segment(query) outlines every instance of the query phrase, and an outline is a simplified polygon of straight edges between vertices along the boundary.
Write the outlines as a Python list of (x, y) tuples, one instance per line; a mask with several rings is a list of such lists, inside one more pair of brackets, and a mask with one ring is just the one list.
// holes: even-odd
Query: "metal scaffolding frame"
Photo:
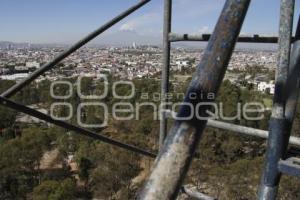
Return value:
[[(278, 37), (272, 36), (265, 36), (256, 34), (254, 35), (242, 35), (238, 37), (237, 42), (252, 43), (278, 43)], [(187, 34), (183, 34), (169, 33), (169, 41), (171, 42), (190, 41), (209, 41), (211, 34), (192, 35)], [(294, 41), (294, 38), (292, 38), (292, 41)]]
[[(163, 51), (164, 59), (162, 72), (162, 96), (166, 98), (168, 91), (169, 85), (170, 56), (171, 42), (186, 41), (208, 41), (208, 45), (192, 79), (187, 94), (174, 123), (167, 136), (167, 118), (173, 113), (164, 106), (163, 109), (160, 132), (160, 151), (154, 165), (153, 170), (144, 187), (140, 199), (175, 199), (186, 174), (201, 135), (206, 125), (257, 137), (268, 138), (265, 169), (258, 195), (258, 199), (263, 200), (272, 200), (276, 198), (277, 190), (281, 173), (300, 176), (300, 172), (299, 159), (293, 158), (287, 158), (287, 152), (288, 144), (299, 145), (299, 138), (294, 137), (290, 137), (291, 129), (295, 113), (298, 97), (298, 84), (297, 80), (300, 76), (300, 47), (298, 42), (300, 35), (300, 28), (299, 21), (295, 38), (292, 37), (292, 26), (294, 10), (294, 0), (281, 0), (281, 5), (279, 37), (271, 37), (255, 35), (251, 36), (242, 36), (238, 37), (239, 31), (248, 7), (250, 0), (227, 0), (213, 34), (192, 35), (186, 34), (177, 34), (171, 32), (171, 26), (172, 0), (165, 0), (164, 21), (164, 46)], [(189, 94), (193, 92), (197, 94), (201, 92), (217, 92), (220, 85), (233, 49), (235, 42), (262, 43), (278, 43), (279, 47), (278, 64), (276, 76), (276, 84), (272, 114), (269, 131), (255, 129), (213, 120), (203, 121), (193, 118), (189, 120), (180, 120), (177, 118), (188, 116), (191, 112), (190, 107), (184, 104), (189, 103), (193, 105), (197, 104), (198, 102), (209, 101), (208, 99), (198, 99), (194, 100), (189, 98)], [(205, 116), (205, 109), (200, 109), (196, 111)], [(162, 98), (162, 105), (167, 104), (167, 99)], [(291, 55), (290, 57), (291, 43), (294, 43)]]
[[(180, 191), (184, 192), (195, 198), (202, 199), (214, 199), (201, 193), (193, 192), (182, 184), (202, 134), (206, 125), (247, 135), (268, 139), (268, 143), (264, 171), (259, 190), (258, 199), (263, 200), (272, 200), (276, 199), (279, 182), (282, 173), (300, 177), (300, 159), (287, 156), (288, 144), (300, 146), (300, 138), (290, 136), (299, 94), (298, 78), (300, 77), (300, 20), (298, 24), (295, 38), (292, 37), (292, 29), (295, 0), (281, 0), (281, 7), (279, 37), (272, 37), (256, 35), (250, 36), (238, 36), (251, 0), (227, 0), (215, 28), (213, 34), (193, 35), (171, 33), (172, 11), (172, 0), (164, 0), (163, 61), (161, 91), (162, 95), (161, 106), (163, 111), (160, 123), (159, 144), (159, 151), (158, 155), (149, 151), (104, 136), (60, 120), (56, 120), (45, 114), (8, 99), (42, 74), (51, 69), (69, 55), (112, 26), (152, 0), (141, 0), (135, 5), (111, 20), (78, 42), (49, 62), (34, 72), (27, 78), (7, 90), (0, 95), (0, 104), (10, 108), (38, 118), (58, 126), (75, 132), (136, 153), (156, 159), (153, 169), (140, 194), (139, 199), (155, 200), (168, 199), (175, 199)], [(278, 62), (274, 101), (269, 131), (255, 129), (213, 120), (198, 120), (195, 116), (188, 120), (181, 119), (190, 115), (192, 108), (186, 104), (196, 105), (200, 102), (211, 102), (199, 94), (196, 99), (192, 99), (189, 94), (194, 93), (198, 94), (217, 93), (222, 81), (236, 42), (275, 43), (279, 44)], [(207, 47), (200, 63), (197, 67), (183, 103), (172, 127), (167, 136), (167, 119), (172, 113), (168, 108), (169, 79), (171, 43), (180, 41), (208, 41)], [(206, 116), (208, 107), (201, 106), (198, 111), (201, 116)]]
[[(297, 79), (298, 77), (296, 72), (300, 66), (299, 66), (299, 56), (294, 53), (292, 58), (290, 57), (291, 51), (291, 40), (293, 25), (294, 8), (295, 0), (281, 0), (281, 6), (280, 15), (279, 44), (278, 61), (276, 73), (275, 90), (272, 113), (269, 128), (269, 138), (267, 148), (266, 158), (264, 170), (259, 190), (259, 200), (271, 200), (276, 199), (281, 173), (284, 172), (285, 166), (290, 167), (292, 166), (296, 171), (300, 171), (300, 165), (291, 165), (290, 160), (286, 158), (287, 154), (288, 142), (291, 133), (291, 129), (297, 104), (298, 96)], [(298, 41), (293, 46), (293, 51), (297, 50)], [(299, 37), (299, 31), (295, 37)], [(294, 78), (288, 80), (289, 76)], [(298, 24), (298, 30), (299, 28), (299, 22)], [(292, 62), (289, 62), (291, 58)]]
[[(268, 139), (269, 135), (269, 131), (254, 128), (243, 126), (217, 120), (209, 119), (207, 121), (207, 126), (209, 127), (226, 130), (230, 131), (234, 134), (240, 135), (239, 134), (239, 133), (246, 136), (252, 136), (265, 139)], [(289, 140), (289, 144), (294, 146), (300, 148), (300, 137), (290, 136)], [(177, 113), (170, 110), (167, 110), (166, 112), (168, 118), (175, 119), (177, 114)]]
[[(192, 112), (191, 107), (186, 104), (191, 104), (194, 109), (199, 102), (208, 102), (212, 100), (207, 99), (207, 95), (201, 95), (199, 94), (217, 93), (223, 78), (242, 25), (249, 6), (250, 0), (227, 0), (217, 23), (214, 31), (208, 43), (202, 59), (195, 72), (189, 87), (184, 101), (177, 115), (178, 118), (184, 118), (189, 117)], [(171, 128), (157, 157), (151, 174), (148, 179), (140, 195), (140, 199), (176, 199), (195, 152), (199, 141), (205, 127), (207, 121), (203, 120), (199, 120), (194, 116), (189, 120), (176, 120)], [(171, 22), (169, 16), (171, 12), (171, 0), (165, 0), (165, 19), (164, 24), (165, 29)], [(202, 106), (199, 109), (200, 116), (207, 116), (207, 107)], [(162, 84), (166, 83), (168, 73), (162, 73)], [(168, 37), (170, 33), (164, 32), (164, 42), (170, 42)], [(163, 71), (169, 71), (170, 63), (164, 63)], [(164, 124), (166, 124), (167, 119), (163, 117)], [(192, 99), (190, 94), (197, 94)], [(160, 136), (165, 136), (166, 132), (160, 134)], [(161, 95), (166, 96), (163, 90)], [(170, 48), (164, 48), (164, 50), (170, 50)], [(165, 51), (163, 55), (168, 55)], [(164, 98), (162, 104), (165, 103)]]

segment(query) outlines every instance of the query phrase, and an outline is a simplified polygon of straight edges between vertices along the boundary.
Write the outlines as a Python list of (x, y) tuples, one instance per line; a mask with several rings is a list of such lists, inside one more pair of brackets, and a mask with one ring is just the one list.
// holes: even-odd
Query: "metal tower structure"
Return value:
[[(299, 21), (295, 37), (292, 37), (294, 6), (295, 0), (281, 0), (279, 37), (261, 37), (257, 35), (250, 37), (238, 37), (245, 16), (247, 12), (250, 0), (227, 0), (212, 35), (200, 35), (176, 34), (171, 32), (172, 10), (172, 0), (165, 0), (164, 15), (163, 51), (164, 55), (162, 74), (162, 98), (163, 111), (160, 129), (160, 151), (156, 159), (153, 170), (142, 192), (141, 199), (175, 199), (179, 192), (183, 181), (188, 169), (201, 136), (206, 125), (238, 132), (244, 134), (268, 138), (267, 150), (264, 171), (259, 190), (258, 199), (263, 200), (271, 200), (276, 199), (281, 173), (297, 176), (300, 176), (300, 158), (287, 158), (288, 144), (299, 138), (290, 137), (291, 130), (298, 99), (298, 86), (300, 54), (299, 48), (300, 26)], [(190, 93), (217, 93), (225, 73), (229, 61), (236, 42), (278, 43), (279, 49), (272, 114), (269, 127), (269, 133), (259, 130), (211, 120), (197, 120), (195, 116), (189, 120), (180, 120), (189, 116), (193, 112), (188, 104), (195, 108), (199, 102), (210, 102), (210, 99), (204, 99), (198, 95), (198, 99), (192, 99)], [(206, 49), (189, 86), (186, 96), (173, 125), (167, 136), (167, 119), (169, 110), (166, 96), (169, 91), (169, 80), (171, 43), (179, 41), (209, 41)], [(200, 112), (204, 117), (207, 108), (200, 108), (194, 112)]]
[[(34, 72), (27, 78), (10, 88), (0, 95), (0, 104), (69, 130), (145, 156), (156, 158), (151, 174), (141, 192), (138, 199), (153, 200), (176, 199), (180, 190), (198, 199), (214, 199), (198, 193), (194, 193), (181, 185), (185, 177), (204, 129), (207, 125), (212, 127), (234, 131), (238, 133), (265, 138), (268, 140), (264, 171), (261, 181), (258, 197), (261, 200), (272, 200), (276, 199), (281, 173), (300, 177), (300, 159), (293, 157), (287, 157), (288, 144), (300, 146), (300, 138), (290, 136), (292, 126), (299, 94), (298, 81), (300, 74), (300, 21), (294, 38), (292, 36), (292, 29), (295, 0), (281, 0), (280, 24), (279, 37), (267, 37), (258, 35), (238, 37), (251, 0), (227, 0), (212, 35), (199, 35), (177, 34), (171, 32), (172, 0), (164, 0), (163, 62), (162, 77), (162, 118), (160, 125), (159, 151), (158, 155), (149, 151), (121, 142), (60, 120), (56, 120), (47, 115), (8, 99), (42, 74), (53, 68), (66, 57), (103, 32), (152, 0), (141, 0), (135, 5), (119, 15), (75, 44), (52, 60)], [(181, 119), (188, 116), (193, 112), (188, 104), (196, 106), (199, 102), (210, 102), (211, 100), (199, 96), (195, 99), (190, 97), (190, 93), (217, 93), (223, 78), (236, 42), (275, 43), (279, 44), (274, 101), (270, 123), (269, 131), (255, 129), (213, 120), (198, 120), (195, 116), (188, 120)], [(172, 113), (168, 108), (166, 95), (169, 91), (170, 51), (172, 42), (179, 41), (209, 41), (203, 57), (195, 72), (182, 105), (175, 121), (167, 135), (167, 119)], [(199, 114), (206, 116), (207, 107), (200, 107)]]

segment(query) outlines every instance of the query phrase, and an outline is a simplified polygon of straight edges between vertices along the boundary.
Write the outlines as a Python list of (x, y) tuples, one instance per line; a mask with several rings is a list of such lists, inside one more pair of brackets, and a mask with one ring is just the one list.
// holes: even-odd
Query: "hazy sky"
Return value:
[[(0, 41), (43, 43), (63, 42), (65, 43), (72, 42), (76, 40), (95, 29), (113, 17), (137, 2), (139, 0), (0, 0)], [(206, 33), (212, 31), (225, 1), (226, 0), (173, 0), (173, 32), (188, 33)], [(143, 36), (153, 36), (160, 37), (162, 32), (163, 0), (152, 0), (152, 1), (129, 17), (114, 26), (106, 35), (112, 34), (116, 32), (127, 30), (134, 31)], [(252, 34), (256, 33), (261, 34), (277, 35), (279, 19), (279, 0), (252, 0), (242, 31), (242, 33)], [(296, 8), (299, 8), (300, 0), (296, 0)], [(295, 16), (299, 15), (299, 9), (296, 10)], [(297, 16), (294, 23), (298, 20)]]

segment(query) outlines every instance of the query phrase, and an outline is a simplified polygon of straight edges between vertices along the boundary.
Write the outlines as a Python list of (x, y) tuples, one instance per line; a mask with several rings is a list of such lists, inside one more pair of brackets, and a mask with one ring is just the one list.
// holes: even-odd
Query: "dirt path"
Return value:
[(39, 169), (43, 170), (48, 169), (53, 169), (62, 168), (62, 163), (58, 162), (59, 153), (58, 149), (55, 149), (45, 152), (40, 162), (40, 164)]

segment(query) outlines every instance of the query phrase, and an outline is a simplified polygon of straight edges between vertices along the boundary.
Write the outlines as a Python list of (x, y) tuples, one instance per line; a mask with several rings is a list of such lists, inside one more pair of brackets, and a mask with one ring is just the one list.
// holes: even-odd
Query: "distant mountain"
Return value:
[(46, 44), (46, 43), (44, 44), (40, 43), (42, 44), (29, 43), (24, 42), (20, 43), (7, 41), (0, 41), (0, 48), (3, 49), (10, 47), (15, 48), (25, 48), (34, 47), (32, 48), (39, 47), (65, 47), (70, 45), (64, 44), (52, 43)]
[[(102, 45), (109, 46), (109, 45), (116, 46), (130, 46), (134, 43), (136, 43), (136, 45), (161, 45), (162, 41), (162, 39), (158, 36), (145, 35), (141, 35), (134, 31), (129, 31), (125, 30), (127, 31), (119, 31), (108, 33), (101, 35), (90, 42), (89, 41), (88, 46)], [(18, 43), (6, 41), (0, 41), (0, 48), (6, 48), (10, 45), (15, 48), (25, 48), (30, 46), (31, 47), (63, 47), (68, 46), (76, 42), (77, 41), (68, 42), (63, 44), (61, 43), (50, 43), (38, 44), (22, 43)], [(80, 39), (79, 37), (78, 40)]]
[(23, 47), (28, 46), (28, 43), (17, 43), (6, 41), (0, 41), (0, 48), (8, 48), (9, 46), (14, 47)]
[[(161, 34), (151, 35), (142, 35), (134, 31), (126, 30), (118, 31), (113, 32), (105, 33), (96, 38), (87, 44), (87, 46), (131, 46), (134, 42), (137, 45), (149, 45), (162, 46), (162, 36), (158, 36)], [(49, 43), (39, 44), (21, 43), (17, 43), (6, 41), (0, 41), (0, 48), (8, 48), (10, 44), (14, 48), (43, 47), (67, 47), (76, 42), (76, 41), (65, 43)], [(277, 44), (263, 44), (251, 43), (253, 44), (245, 43), (239, 43), (235, 46), (237, 50), (245, 49), (254, 50), (277, 50)], [(207, 42), (177, 42), (172, 44), (172, 47), (178, 47), (189, 48), (202, 49), (206, 47)]]
[[(162, 36), (157, 36), (158, 34), (155, 36), (149, 35), (143, 35), (136, 33), (138, 32), (127, 30), (121, 30), (123, 31), (112, 32), (114, 33), (105, 34), (101, 36), (91, 43), (105, 45), (125, 46), (129, 46), (133, 44), (134, 41), (137, 45), (148, 45), (148, 44), (160, 46), (162, 45)], [(276, 50), (278, 45), (274, 44), (268, 44), (248, 43), (239, 43), (235, 46), (237, 50)], [(207, 42), (176, 42), (172, 44), (173, 47), (177, 47), (203, 49), (206, 47)]]

